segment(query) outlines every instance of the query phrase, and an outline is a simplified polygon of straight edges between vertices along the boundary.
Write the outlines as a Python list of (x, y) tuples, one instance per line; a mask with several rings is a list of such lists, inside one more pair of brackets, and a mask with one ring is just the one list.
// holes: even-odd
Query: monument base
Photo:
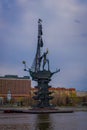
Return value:
[(30, 109), (26, 110), (12, 109), (4, 109), (3, 112), (6, 113), (19, 113), (32, 114), (42, 114), (55, 113), (73, 113), (75, 111), (73, 110), (68, 110), (54, 109), (47, 109), (39, 108), (37, 109)]

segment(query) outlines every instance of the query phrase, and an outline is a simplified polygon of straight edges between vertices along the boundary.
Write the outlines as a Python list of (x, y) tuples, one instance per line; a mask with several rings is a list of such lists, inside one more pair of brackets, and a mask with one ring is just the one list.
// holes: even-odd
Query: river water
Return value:
[(83, 112), (79, 111), (81, 112), (68, 113), (64, 113), (50, 114), (24, 114), (18, 113), (19, 114), (12, 113), (14, 114), (8, 113), (0, 113), (0, 130), (87, 130), (87, 112)]

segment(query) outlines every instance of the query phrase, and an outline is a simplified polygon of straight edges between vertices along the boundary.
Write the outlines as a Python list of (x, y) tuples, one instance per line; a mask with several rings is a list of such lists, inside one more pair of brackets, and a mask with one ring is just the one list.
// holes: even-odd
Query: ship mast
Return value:
[(41, 61), (40, 63), (41, 51), (42, 46), (43, 48), (43, 44), (42, 35), (43, 35), (42, 28), (42, 20), (40, 18), (38, 21), (38, 35), (37, 48), (35, 58), (31, 67), (31, 71), (36, 72), (40, 71)]

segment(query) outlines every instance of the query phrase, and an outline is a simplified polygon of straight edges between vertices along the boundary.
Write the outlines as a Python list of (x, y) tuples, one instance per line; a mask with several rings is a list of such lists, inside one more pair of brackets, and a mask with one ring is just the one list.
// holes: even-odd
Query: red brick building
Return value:
[(31, 81), (28, 76), (20, 77), (19, 77), (16, 75), (5, 75), (4, 77), (0, 77), (0, 99), (3, 100), (4, 103), (7, 99), (8, 92), (10, 91), (11, 95), (11, 100), (15, 101), (13, 102), (18, 102), (23, 100), (26, 99), (30, 99), (31, 93)]

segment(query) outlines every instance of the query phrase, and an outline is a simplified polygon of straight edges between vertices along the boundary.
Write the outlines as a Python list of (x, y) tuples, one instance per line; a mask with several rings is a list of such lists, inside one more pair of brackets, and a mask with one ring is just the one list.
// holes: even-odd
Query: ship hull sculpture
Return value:
[(32, 66), (31, 69), (29, 69), (26, 67), (26, 63), (24, 60), (23, 62), (25, 69), (24, 67), (24, 71), (28, 71), (29, 72), (31, 77), (32, 77), (32, 80), (36, 81), (38, 85), (36, 87), (35, 85), (36, 91), (35, 93), (34, 91), (35, 96), (33, 96), (33, 99), (37, 101), (37, 104), (33, 107), (40, 108), (53, 108), (52, 104), (50, 104), (50, 100), (54, 99), (52, 98), (54, 97), (50, 95), (54, 92), (50, 91), (49, 92), (49, 88), (51, 88), (51, 85), (50, 87), (49, 82), (51, 81), (51, 77), (54, 76), (52, 75), (60, 71), (60, 69), (56, 70), (55, 72), (51, 72), (50, 70), (49, 63), (49, 59), (47, 59), (48, 50), (42, 54), (41, 55), (41, 50), (43, 46), (43, 42), (42, 37), (43, 34), (42, 29), (42, 21), (40, 18), (38, 21), (38, 37), (37, 48), (35, 58)]

